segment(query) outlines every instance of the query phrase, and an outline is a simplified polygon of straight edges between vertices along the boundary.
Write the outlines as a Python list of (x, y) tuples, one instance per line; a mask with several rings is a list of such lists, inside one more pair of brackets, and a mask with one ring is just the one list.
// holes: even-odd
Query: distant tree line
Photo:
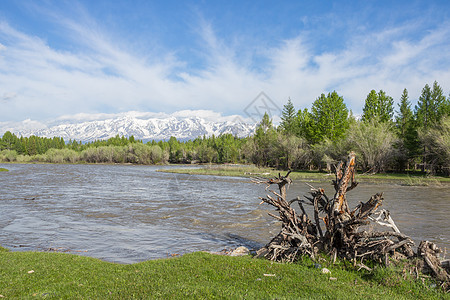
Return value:
[(66, 143), (62, 138), (24, 137), (19, 137), (7, 131), (0, 140), (0, 161), (71, 163), (81, 162), (96, 163), (125, 163), (148, 164), (183, 163), (253, 163), (257, 165), (288, 169), (319, 170), (330, 169), (331, 165), (345, 157), (351, 151), (356, 151), (359, 167), (366, 172), (402, 171), (415, 169), (446, 174), (450, 174), (450, 96), (446, 97), (438, 83), (434, 82), (432, 86), (425, 85), (416, 105), (413, 109), (406, 89), (402, 92), (396, 112), (394, 105), (394, 100), (383, 91), (370, 91), (365, 100), (362, 117), (356, 118), (348, 109), (342, 96), (335, 92), (320, 95), (312, 104), (311, 110), (304, 108), (297, 111), (290, 99), (283, 108), (280, 125), (275, 127), (267, 114), (264, 115), (253, 136), (245, 138), (238, 138), (230, 134), (199, 138), (183, 142), (172, 137), (167, 141), (153, 141), (145, 143), (131, 136), (127, 138), (119, 135), (113, 138), (86, 143), (70, 140)]
[(224, 134), (217, 137), (200, 137), (193, 140), (182, 142), (173, 137), (166, 141), (153, 141), (145, 143), (132, 137), (118, 136), (105, 140), (97, 140), (93, 142), (85, 143), (70, 139), (66, 144), (62, 138), (56, 138), (52, 139), (34, 136), (20, 138), (8, 131), (3, 136), (0, 140), (0, 161), (9, 162), (35, 162), (68, 163), (86, 162), (91, 163), (123, 163), (146, 164), (187, 163), (228, 163), (245, 162), (242, 149), (248, 138), (238, 138), (230, 134)]

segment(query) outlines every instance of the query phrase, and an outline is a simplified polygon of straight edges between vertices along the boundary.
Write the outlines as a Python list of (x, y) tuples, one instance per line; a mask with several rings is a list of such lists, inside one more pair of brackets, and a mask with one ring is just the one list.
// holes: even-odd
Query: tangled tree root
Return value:
[[(327, 197), (323, 189), (311, 187), (310, 196), (305, 196), (306, 200), (298, 198), (287, 201), (286, 189), (293, 182), (289, 177), (290, 171), (285, 175), (270, 179), (254, 178), (252, 182), (267, 185), (266, 190), (273, 184), (278, 185), (279, 192), (271, 191), (274, 196), (268, 195), (261, 199), (263, 203), (267, 203), (275, 207), (279, 215), (268, 213), (282, 223), (281, 231), (266, 245), (257, 251), (256, 257), (264, 257), (270, 260), (282, 262), (293, 262), (305, 255), (309, 255), (313, 260), (320, 253), (326, 253), (332, 256), (334, 260), (338, 257), (350, 260), (362, 268), (368, 268), (363, 264), (363, 260), (372, 260), (388, 265), (391, 258), (395, 260), (418, 257), (421, 262), (420, 267), (422, 272), (430, 273), (437, 279), (443, 282), (443, 287), (448, 288), (450, 280), (450, 273), (448, 261), (442, 262), (439, 258), (440, 251), (435, 244), (427, 241), (421, 242), (416, 254), (413, 250), (414, 243), (411, 238), (401, 233), (387, 210), (378, 210), (383, 201), (383, 193), (378, 193), (365, 202), (361, 202), (353, 209), (349, 208), (345, 194), (357, 186), (355, 179), (355, 154), (351, 152), (346, 163), (340, 162), (336, 168), (333, 183), (336, 192), (332, 198)], [(361, 227), (372, 223), (388, 227), (388, 231), (364, 231)], [(304, 204), (312, 205), (314, 209), (312, 219), (306, 214)], [(302, 213), (298, 214), (291, 205), (297, 202)]]

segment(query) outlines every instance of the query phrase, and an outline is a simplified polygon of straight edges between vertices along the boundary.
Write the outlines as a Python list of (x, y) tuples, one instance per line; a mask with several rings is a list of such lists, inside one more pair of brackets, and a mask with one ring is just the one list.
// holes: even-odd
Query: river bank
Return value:
[[(159, 172), (196, 175), (228, 176), (235, 177), (264, 177), (266, 178), (278, 176), (279, 173), (283, 174), (287, 171), (268, 168), (258, 167), (250, 165), (199, 165), (195, 169), (190, 166), (178, 168), (156, 170)], [(388, 173), (366, 174), (358, 174), (356, 179), (360, 182), (391, 182), (411, 186), (422, 186), (446, 184), (450, 184), (450, 177), (434, 176), (430, 176), (417, 172), (404, 173)], [(305, 180), (315, 182), (329, 181), (334, 178), (334, 174), (316, 171), (292, 171), (289, 176), (293, 180)]]
[[(433, 281), (425, 277), (416, 278), (408, 274), (402, 274), (400, 267), (384, 268), (376, 266), (372, 272), (364, 270), (357, 271), (343, 261), (333, 265), (324, 259), (319, 264), (307, 259), (300, 263), (292, 264), (275, 263), (260, 259), (254, 259), (250, 256), (236, 257), (216, 255), (203, 252), (196, 252), (173, 258), (153, 260), (127, 265), (111, 263), (92, 258), (63, 253), (33, 252), (9, 252), (0, 247), (0, 297), (11, 298), (20, 298), (43, 297), (51, 299), (90, 298), (111, 298), (192, 299), (235, 298), (258, 299), (289, 299), (312, 298), (337, 299), (359, 298), (376, 299), (443, 299), (448, 297)], [(326, 268), (331, 272), (325, 274), (322, 268)]]

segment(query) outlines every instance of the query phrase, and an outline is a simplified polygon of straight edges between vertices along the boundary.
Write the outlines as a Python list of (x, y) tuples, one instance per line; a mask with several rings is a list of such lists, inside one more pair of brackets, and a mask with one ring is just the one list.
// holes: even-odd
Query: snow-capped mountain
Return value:
[(50, 138), (55, 136), (64, 138), (67, 142), (70, 139), (86, 142), (111, 138), (117, 135), (128, 137), (132, 135), (137, 139), (148, 140), (167, 140), (172, 136), (182, 140), (194, 139), (203, 135), (207, 136), (225, 134), (229, 133), (239, 137), (245, 137), (254, 133), (256, 125), (239, 122), (225, 121), (210, 121), (200, 117), (175, 117), (142, 119), (131, 116), (123, 116), (109, 119), (67, 124), (61, 124), (38, 130), (23, 130), (16, 133), (20, 136), (28, 136), (33, 135)]

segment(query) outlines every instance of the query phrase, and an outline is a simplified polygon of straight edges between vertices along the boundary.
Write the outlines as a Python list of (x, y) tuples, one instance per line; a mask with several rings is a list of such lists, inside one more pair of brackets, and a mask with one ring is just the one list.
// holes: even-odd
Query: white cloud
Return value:
[[(211, 118), (229, 118), (224, 115), (245, 115), (243, 110), (262, 90), (281, 108), (290, 96), (297, 109), (307, 107), (321, 94), (335, 90), (343, 96), (348, 106), (356, 113), (361, 112), (364, 99), (371, 89), (383, 89), (397, 101), (404, 88), (408, 88), (412, 100), (418, 97), (423, 86), (437, 79), (446, 92), (449, 88), (450, 76), (450, 55), (448, 51), (450, 38), (449, 24), (442, 24), (434, 29), (421, 33), (420, 39), (409, 39), (408, 24), (378, 32), (365, 32), (349, 39), (342, 50), (330, 49), (320, 53), (315, 52), (314, 41), (305, 34), (284, 40), (279, 46), (263, 51), (240, 44), (229, 44), (214, 32), (213, 25), (201, 19), (198, 32), (203, 42), (201, 52), (204, 56), (206, 64), (202, 68), (188, 69), (189, 62), (183, 61), (172, 51), (162, 54), (152, 48), (145, 54), (133, 51), (124, 38), (114, 37), (112, 33), (102, 31), (90, 17), (84, 14), (84, 23), (58, 16), (58, 22), (80, 46), (78, 51), (56, 50), (43, 39), (18, 31), (6, 23), (0, 23), (0, 99), (13, 101), (0, 101), (0, 119), (13, 121), (30, 118), (38, 120), (85, 120), (127, 114), (131, 111), (143, 118), (152, 115), (168, 115), (176, 110), (176, 115), (188, 114), (193, 111)], [(252, 56), (238, 54), (255, 50), (264, 57), (265, 65), (255, 67), (256, 62), (247, 59)], [(153, 113), (137, 113), (148, 110)]]
[(0, 134), (2, 135), (6, 132), (8, 131), (13, 132), (19, 132), (44, 129), (48, 128), (49, 127), (45, 124), (39, 121), (35, 121), (30, 119), (28, 119), (18, 122), (0, 122)]

